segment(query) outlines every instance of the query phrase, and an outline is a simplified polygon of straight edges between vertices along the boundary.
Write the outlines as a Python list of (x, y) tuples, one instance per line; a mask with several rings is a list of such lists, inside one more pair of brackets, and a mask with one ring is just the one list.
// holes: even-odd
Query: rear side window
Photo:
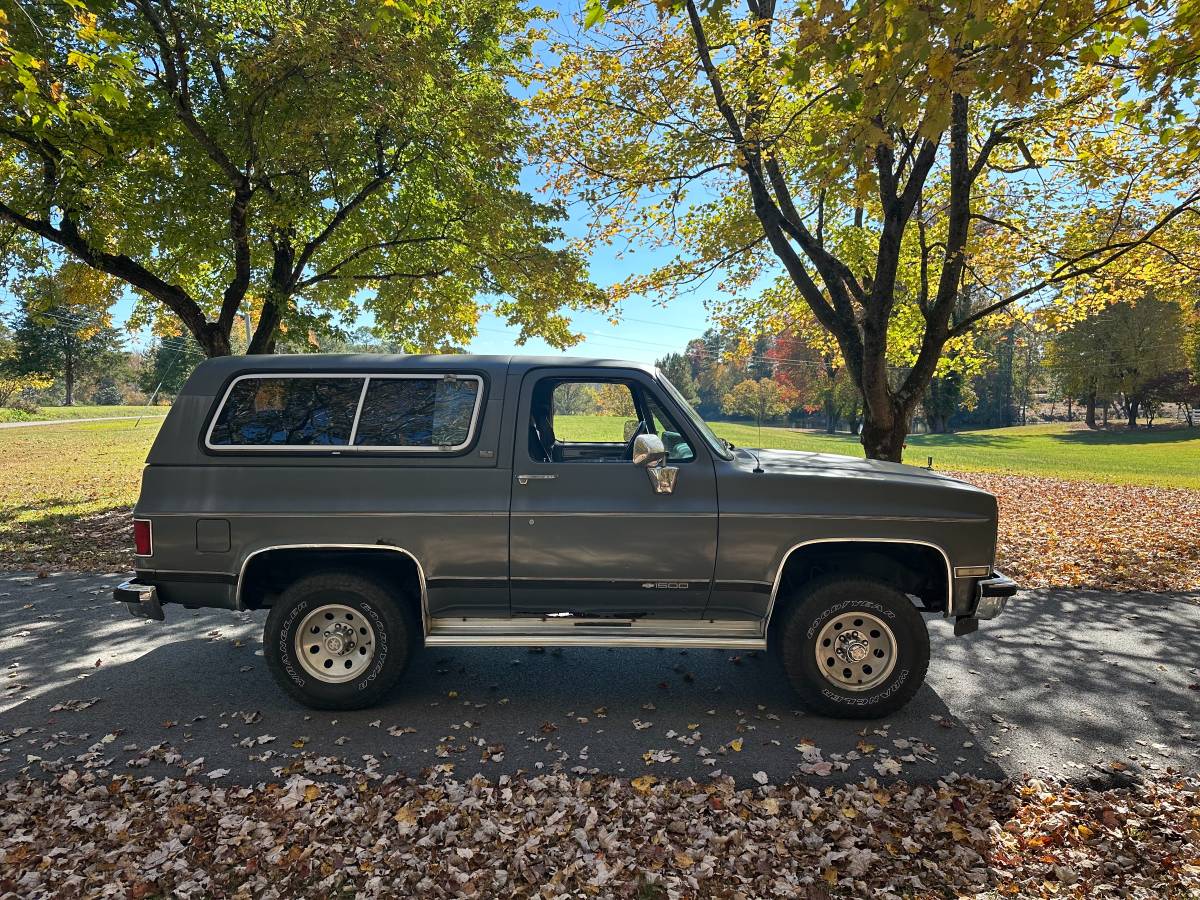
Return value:
[(469, 443), (480, 386), (478, 378), (372, 378), (369, 384), (353, 442), (355, 446), (387, 448), (437, 448), (460, 449)]
[(243, 377), (233, 384), (211, 429), (208, 441), (211, 446), (341, 446), (349, 444), (363, 382), (363, 378)]
[(340, 376), (270, 376), (248, 375), (235, 379), (222, 402), (208, 434), (207, 445), (214, 449), (317, 449), (352, 446), (361, 450), (459, 451), (471, 443), (478, 416), (483, 379), (474, 375), (364, 375)]

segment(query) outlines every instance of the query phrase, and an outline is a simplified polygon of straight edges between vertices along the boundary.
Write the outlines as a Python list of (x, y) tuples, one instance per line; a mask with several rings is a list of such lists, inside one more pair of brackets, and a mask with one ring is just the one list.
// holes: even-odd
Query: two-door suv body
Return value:
[(998, 508), (992, 494), (925, 469), (825, 454), (736, 449), (716, 437), (660, 371), (638, 363), (583, 359), (464, 356), (307, 355), (221, 358), (200, 364), (178, 397), (150, 451), (135, 512), (136, 576), (114, 592), (135, 614), (162, 620), (163, 604), (248, 610), (268, 608), (263, 653), (284, 690), (315, 708), (369, 706), (392, 688), (418, 645), (533, 645), (775, 649), (803, 703), (819, 713), (858, 717), (885, 715), (907, 702), (923, 681), (930, 653), (923, 613), (951, 620), (961, 635), (998, 613), (1017, 586), (993, 570)]

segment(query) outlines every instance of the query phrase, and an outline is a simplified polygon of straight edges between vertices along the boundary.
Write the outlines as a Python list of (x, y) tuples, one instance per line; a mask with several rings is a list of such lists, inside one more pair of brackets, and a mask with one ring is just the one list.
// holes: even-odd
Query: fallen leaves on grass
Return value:
[(1094, 483), (1049, 478), (972, 472), (951, 474), (997, 495), (1000, 513), (997, 566), (1025, 587), (1064, 587), (1127, 591), (1176, 592), (1200, 590), (1200, 491)]
[(42, 517), (32, 522), (10, 521), (0, 527), (0, 570), (19, 571), (38, 569), (39, 573), (68, 570), (111, 572), (133, 568), (132, 507), (124, 507), (83, 515), (59, 515)]
[(869, 780), (832, 789), (798, 785), (739, 789), (727, 778), (707, 782), (553, 776), (453, 779), (448, 766), (435, 767), (419, 780), (346, 768), (335, 777), (315, 775), (316, 759), (312, 771), (294, 763), (275, 783), (245, 787), (227, 783), (219, 769), (200, 777), (145, 779), (53, 764), (0, 785), (0, 894), (37, 897), (110, 893), (131, 896), (536, 896), (812, 897), (913, 896), (1132, 897), (1189, 896), (1200, 888), (1200, 779), (1170, 773), (1120, 788), (1093, 790), (1046, 778), (1000, 782), (953, 776), (926, 787)]

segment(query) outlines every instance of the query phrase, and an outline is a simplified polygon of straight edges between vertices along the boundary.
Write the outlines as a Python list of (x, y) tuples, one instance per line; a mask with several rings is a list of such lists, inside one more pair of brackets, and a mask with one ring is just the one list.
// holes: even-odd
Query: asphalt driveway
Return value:
[(227, 781), (271, 780), (302, 752), (413, 774), (433, 765), (453, 765), (456, 777), (544, 771), (706, 778), (716, 773), (778, 782), (797, 776), (828, 784), (874, 775), (926, 781), (954, 772), (996, 776), (1044, 771), (1083, 778), (1103, 771), (1200, 767), (1200, 596), (1054, 591), (1022, 592), (1003, 616), (967, 638), (955, 639), (946, 623), (930, 621), (934, 656), (926, 686), (901, 714), (876, 722), (833, 721), (801, 713), (772, 659), (723, 651), (443, 648), (421, 651), (394, 695), (377, 709), (337, 714), (302, 710), (275, 688), (260, 653), (263, 615), (168, 609), (166, 624), (134, 620), (109, 598), (117, 577), (67, 574), (0, 576), (0, 778), (38, 760), (72, 759), (92, 749), (118, 770), (166, 771), (155, 746), (174, 746), (188, 761), (204, 757), (198, 772), (228, 769)]

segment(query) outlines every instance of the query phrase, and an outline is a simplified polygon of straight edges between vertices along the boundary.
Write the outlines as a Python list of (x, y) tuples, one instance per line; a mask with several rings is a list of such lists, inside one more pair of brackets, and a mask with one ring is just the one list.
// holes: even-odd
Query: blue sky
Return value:
[[(619, 324), (613, 326), (610, 315), (599, 313), (577, 313), (572, 315), (574, 330), (585, 338), (567, 352), (573, 355), (587, 355), (651, 361), (669, 352), (682, 350), (689, 340), (702, 334), (709, 324), (704, 301), (716, 288), (715, 281), (697, 292), (672, 300), (667, 306), (650, 298), (633, 298), (622, 304)], [(645, 272), (670, 260), (674, 252), (671, 248), (603, 246), (591, 256), (591, 274), (597, 285), (608, 286), (636, 272)], [(507, 328), (503, 321), (493, 316), (484, 316), (480, 323), (479, 335), (467, 348), (474, 353), (523, 353), (554, 354), (560, 352), (538, 339), (519, 347), (515, 344), (516, 329)], [(556, 12), (561, 17), (550, 29), (574, 30), (569, 21), (580, 9), (580, 0), (552, 0), (538, 5)], [(522, 187), (537, 195), (545, 179), (529, 166), (522, 177)], [(569, 240), (584, 237), (587, 222), (581, 220), (567, 221), (563, 227)], [(541, 61), (548, 66), (554, 64), (553, 56), (543, 52)], [(514, 92), (522, 93), (519, 85), (513, 84)]]

